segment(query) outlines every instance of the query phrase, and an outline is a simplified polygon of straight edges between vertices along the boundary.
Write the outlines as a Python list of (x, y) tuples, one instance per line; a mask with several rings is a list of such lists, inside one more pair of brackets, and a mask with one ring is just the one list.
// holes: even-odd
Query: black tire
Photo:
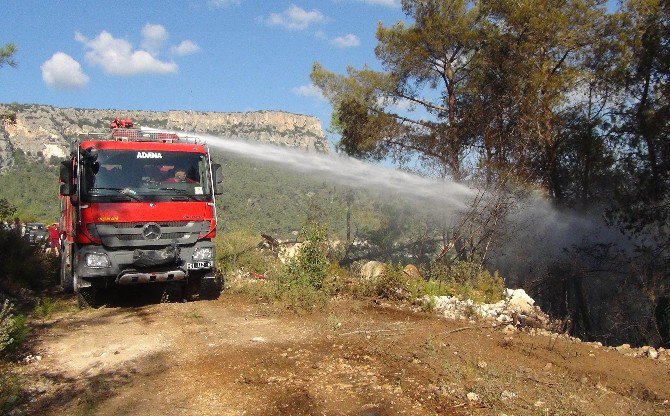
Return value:
[(185, 288), (183, 283), (175, 282), (164, 283), (161, 293), (161, 297), (160, 302), (183, 302), (186, 298), (186, 293)]
[(200, 291), (200, 276), (189, 276), (188, 280), (184, 283), (183, 290), (183, 299), (188, 302), (189, 301), (194, 301), (198, 299)]
[(103, 304), (102, 300), (102, 296), (101, 289), (93, 287), (82, 287), (77, 289), (77, 300), (79, 308), (99, 308)]
[(104, 300), (103, 296), (104, 292), (104, 288), (95, 285), (83, 286), (75, 271), (73, 274), (73, 282), (77, 296), (77, 300), (79, 308), (98, 308), (104, 304)]
[(188, 302), (196, 299), (203, 300), (214, 300), (218, 299), (223, 288), (223, 280), (220, 276), (208, 277), (213, 275), (209, 273), (199, 272), (191, 272), (184, 288), (185, 295), (184, 297)]
[(200, 283), (200, 289), (199, 298), (202, 300), (214, 300), (218, 299), (220, 295), (223, 288), (223, 279), (219, 276), (214, 276), (214, 278), (208, 278), (202, 277)]
[(68, 258), (69, 254), (69, 250), (65, 249), (61, 253), (60, 276), (60, 283), (63, 289), (67, 293), (72, 293), (74, 290), (74, 280), (72, 270), (72, 265), (71, 258), (72, 257)]

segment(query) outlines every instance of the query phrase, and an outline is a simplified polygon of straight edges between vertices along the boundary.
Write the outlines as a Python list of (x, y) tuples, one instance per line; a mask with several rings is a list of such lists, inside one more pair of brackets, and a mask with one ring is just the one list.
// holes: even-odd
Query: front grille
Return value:
[(103, 245), (111, 247), (137, 247), (149, 245), (168, 245), (173, 243), (184, 244), (192, 244), (196, 242), (198, 237), (202, 231), (209, 228), (209, 221), (171, 221), (169, 222), (154, 222), (161, 227), (161, 234), (160, 238), (153, 240), (148, 240), (144, 238), (143, 231), (147, 223), (103, 223), (95, 225), (95, 230), (102, 241)]
[[(170, 240), (176, 240), (189, 237), (190, 233), (183, 233), (176, 232), (178, 233), (165, 233), (161, 235), (161, 240), (169, 239)], [(124, 241), (136, 241), (134, 240), (146, 241), (141, 234), (139, 235), (135, 235), (121, 234), (116, 236), (119, 240)]]
[[(104, 225), (109, 225), (119, 229), (124, 228), (138, 228), (142, 229), (147, 223), (107, 223)], [(169, 222), (155, 222), (161, 227), (183, 227), (188, 225), (191, 221), (173, 221)]]

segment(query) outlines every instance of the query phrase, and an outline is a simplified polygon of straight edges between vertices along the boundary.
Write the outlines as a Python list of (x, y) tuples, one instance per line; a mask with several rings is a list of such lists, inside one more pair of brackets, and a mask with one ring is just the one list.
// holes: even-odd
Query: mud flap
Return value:
[(92, 283), (81, 278), (74, 272), (74, 290), (77, 296), (77, 303), (80, 308), (99, 308), (102, 304), (102, 289), (91, 284)]
[(90, 288), (92, 285), (90, 281), (85, 280), (81, 278), (75, 273), (74, 282), (75, 280), (75, 287), (77, 291), (81, 288)]
[(89, 286), (91, 287), (80, 287), (77, 291), (77, 300), (79, 308), (97, 308), (101, 306), (101, 296), (100, 289), (95, 287)]

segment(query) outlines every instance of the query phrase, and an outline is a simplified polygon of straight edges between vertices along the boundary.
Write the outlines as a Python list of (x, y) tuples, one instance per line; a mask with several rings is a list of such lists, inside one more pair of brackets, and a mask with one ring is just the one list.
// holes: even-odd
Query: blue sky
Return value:
[(333, 0), (311, 1), (213, 0), (111, 1), (52, 1), (13, 0), (2, 2), (0, 45), (13, 41), (18, 48), (18, 68), (3, 67), (0, 71), (0, 102), (35, 103), (66, 107), (165, 110), (173, 109), (209, 111), (281, 110), (318, 116), (326, 128), (330, 118), (331, 108), (310, 85), (309, 75), (313, 62), (318, 61), (331, 70), (342, 73), (347, 65), (379, 67), (374, 55), (376, 25), (379, 20), (388, 25), (404, 18), (397, 0)]

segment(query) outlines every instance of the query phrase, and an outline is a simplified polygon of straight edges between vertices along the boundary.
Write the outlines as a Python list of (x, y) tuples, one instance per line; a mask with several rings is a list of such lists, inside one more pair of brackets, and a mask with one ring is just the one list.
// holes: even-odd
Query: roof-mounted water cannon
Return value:
[(149, 127), (141, 127), (142, 134), (146, 135), (147, 134), (156, 135), (163, 139), (167, 139), (174, 140), (174, 142), (188, 143), (190, 144), (205, 145), (206, 141), (202, 138), (198, 136), (193, 136), (186, 133), (182, 133), (172, 132), (168, 133)]
[(113, 121), (110, 125), (111, 130), (112, 129), (123, 128), (132, 128), (134, 124), (132, 120), (130, 119), (120, 119), (119, 117), (115, 117)]
[(201, 145), (205, 145), (206, 143), (203, 139), (197, 136), (182, 135), (178, 135), (179, 140), (182, 142)]
[(111, 136), (113, 140), (122, 141), (152, 141), (168, 143), (173, 143), (179, 141), (179, 137), (175, 134), (171, 133), (157, 132), (151, 132), (143, 131), (140, 126), (135, 127), (133, 121), (130, 119), (121, 119), (116, 116), (110, 125), (112, 132)]

